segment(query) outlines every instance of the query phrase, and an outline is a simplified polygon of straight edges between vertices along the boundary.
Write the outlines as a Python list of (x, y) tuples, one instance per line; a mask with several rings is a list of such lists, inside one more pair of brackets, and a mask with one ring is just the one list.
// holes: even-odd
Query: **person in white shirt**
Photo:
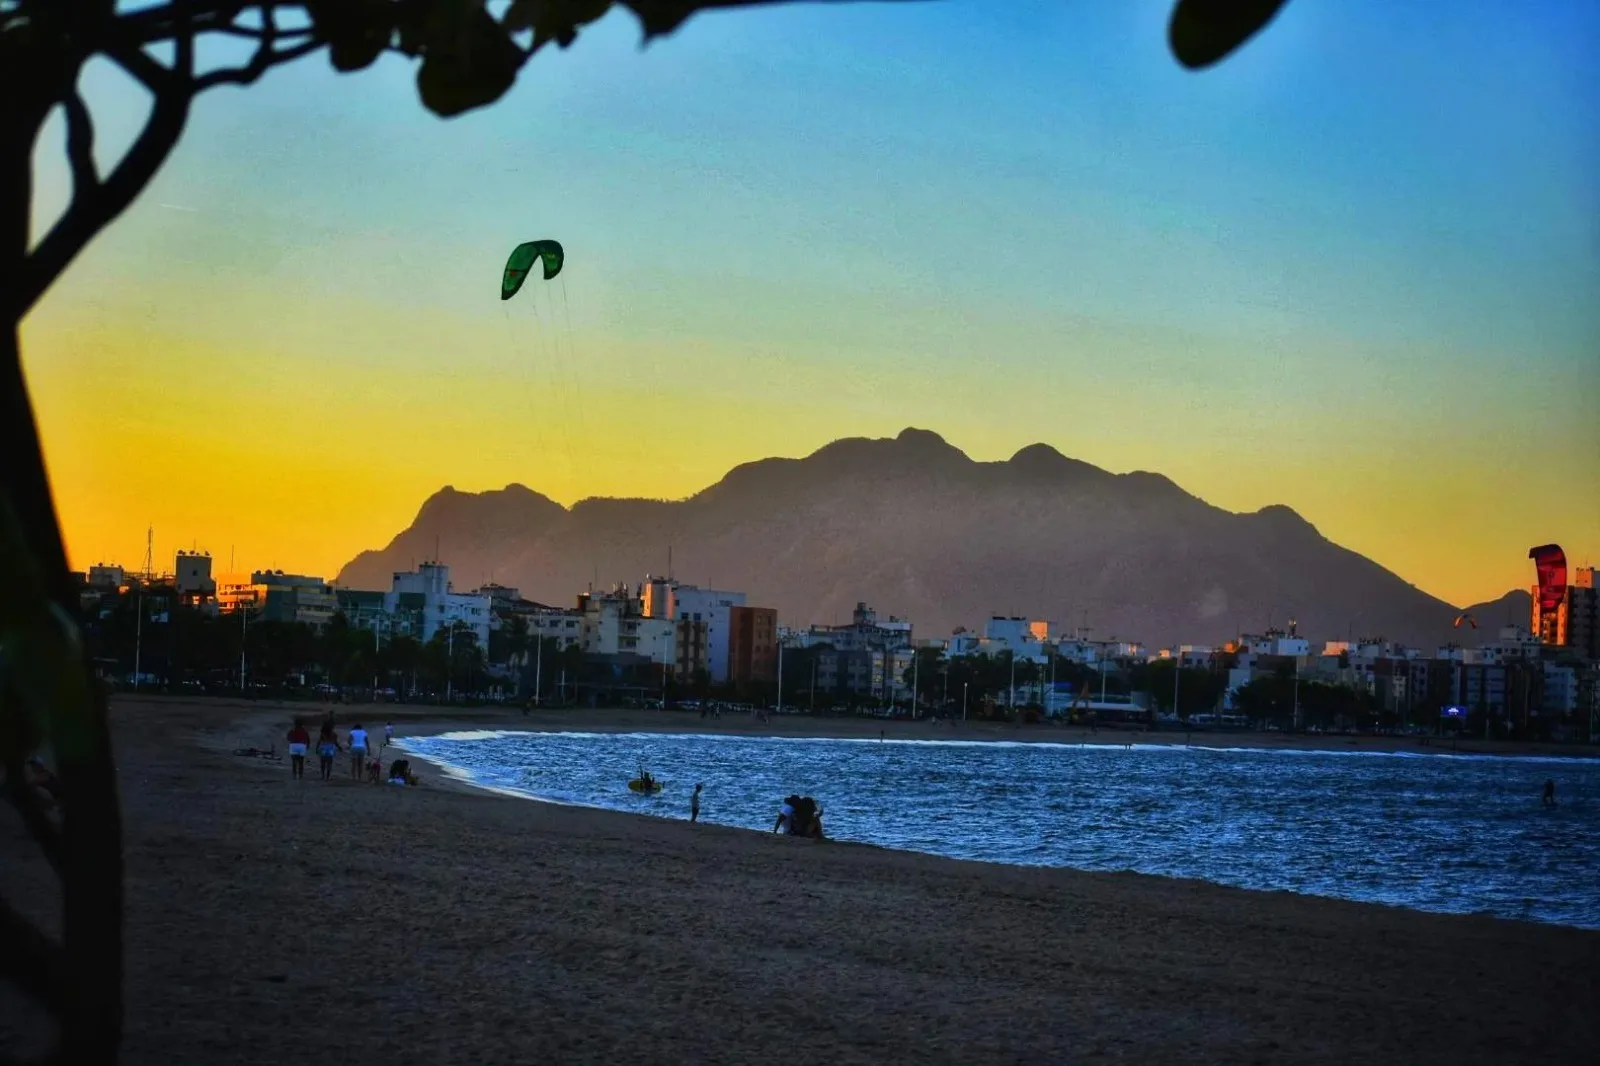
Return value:
[(795, 809), (787, 799), (780, 808), (773, 832), (778, 833), (792, 833)]
[(366, 758), (368, 750), (368, 733), (359, 722), (353, 725), (349, 734), (349, 751), (351, 758), (351, 777), (359, 781), (366, 769)]
[(384, 743), (385, 748), (391, 744), (393, 739), (393, 734), (394, 728), (392, 722), (388, 722), (385, 726)]

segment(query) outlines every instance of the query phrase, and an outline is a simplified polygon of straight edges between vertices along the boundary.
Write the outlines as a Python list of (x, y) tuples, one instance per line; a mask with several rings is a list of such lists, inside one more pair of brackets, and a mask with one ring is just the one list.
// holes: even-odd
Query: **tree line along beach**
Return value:
[[(1474, 916), (1455, 916), (1159, 877), (969, 862), (836, 841), (821, 844), (718, 826), (527, 801), (481, 792), (425, 768), (420, 789), (377, 788), (344, 777), (294, 782), (284, 762), (234, 757), (233, 748), (281, 744), (296, 707), (207, 700), (116, 699), (112, 711), (126, 824), (128, 1017), (124, 1061), (281, 1063), (313, 1053), (348, 1061), (586, 1062), (646, 1054), (659, 1061), (742, 1063), (776, 1057), (789, 1062), (1588, 1062), (1600, 1032), (1592, 1006), (1600, 983), (1600, 932)], [(339, 722), (363, 721), (377, 736), (390, 718), (401, 738), (462, 728), (578, 728), (566, 718), (408, 707), (339, 708)], [(7, 887), (44, 918), (53, 885), (13, 823), (0, 830)], [(872, 736), (918, 724), (720, 721), (716, 732), (761, 728)], [(0, 1030), (7, 1038), (31, 1031), (20, 1000), (0, 1000)], [(649, 713), (584, 716), (583, 727), (639, 731)]]

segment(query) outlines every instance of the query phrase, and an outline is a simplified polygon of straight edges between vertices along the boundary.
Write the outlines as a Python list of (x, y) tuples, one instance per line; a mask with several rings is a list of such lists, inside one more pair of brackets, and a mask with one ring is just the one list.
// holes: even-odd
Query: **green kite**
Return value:
[(557, 241), (546, 239), (523, 243), (512, 251), (505, 267), (502, 281), (501, 300), (508, 300), (519, 291), (535, 261), (542, 261), (544, 280), (553, 279), (561, 270), (564, 260), (564, 250)]

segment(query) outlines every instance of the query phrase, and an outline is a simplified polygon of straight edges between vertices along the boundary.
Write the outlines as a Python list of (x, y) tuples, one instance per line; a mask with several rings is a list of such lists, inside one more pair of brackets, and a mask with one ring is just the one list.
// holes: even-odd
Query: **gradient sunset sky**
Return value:
[[(615, 11), (566, 51), (541, 54), (497, 107), (442, 122), (420, 107), (407, 60), (341, 78), (320, 56), (201, 100), (183, 144), (143, 197), (62, 279), (24, 325), (26, 363), (74, 565), (141, 562), (148, 523), (163, 567), (176, 547), (201, 546), (221, 560), (330, 576), (359, 549), (382, 546), (442, 484), (475, 491), (519, 481), (565, 503), (587, 495), (686, 496), (754, 457), (805, 454), (834, 438), (932, 428), (976, 458), (1002, 458), (1037, 440), (1111, 470), (1152, 469), (1229, 510), (1288, 503), (1332, 538), (1458, 605), (1530, 584), (1529, 545), (1560, 541), (1574, 564), (1600, 560), (1600, 141), (1600, 5), (1562, 0), (1292, 1), (1268, 31), (1214, 71), (1183, 72), (1164, 44), (1170, 0), (950, 0), (928, 5), (822, 6), (707, 14), (641, 52), (633, 17)], [(557, 237), (569, 254), (562, 278), (501, 303), (498, 272), (515, 242)], [(145, 105), (113, 72), (96, 69), (86, 83), (109, 159), (131, 138)], [(41, 218), (54, 217), (69, 186), (55, 126), (38, 155)]]

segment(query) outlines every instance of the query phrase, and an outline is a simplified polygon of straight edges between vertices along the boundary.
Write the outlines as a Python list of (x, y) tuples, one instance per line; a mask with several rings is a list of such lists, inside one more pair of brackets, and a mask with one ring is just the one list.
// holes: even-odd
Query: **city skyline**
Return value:
[[(202, 99), (186, 142), (143, 199), (66, 276), (24, 326), (24, 352), (73, 566), (142, 560), (147, 524), (163, 543), (329, 576), (362, 549), (382, 547), (443, 484), (474, 492), (518, 481), (567, 505), (584, 495), (686, 496), (753, 458), (803, 455), (840, 436), (890, 436), (907, 424), (935, 429), (977, 459), (1001, 459), (1035, 441), (1116, 472), (1150, 469), (1229, 511), (1287, 503), (1330, 537), (1451, 603), (1470, 605), (1527, 585), (1527, 546), (1557, 540), (1578, 565), (1596, 554), (1600, 501), (1584, 490), (1600, 472), (1597, 184), (1600, 110), (1580, 44), (1600, 34), (1600, 14), (1552, 2), (1511, 10), (1481, 2), (1442, 13), (1298, 4), (1229, 63), (1198, 77), (1174, 68), (1162, 44), (1163, 5), (1063, 12), (1044, 4), (804, 8), (698, 17), (677, 37), (639, 53), (635, 25), (613, 13), (565, 53), (542, 55), (498, 107), (444, 124), (424, 114), (401, 61), (343, 80), (315, 60), (276, 73), (255, 90)], [(551, 236), (568, 247), (563, 278), (502, 307), (494, 291), (503, 254), (519, 240)], [(126, 136), (140, 111), (100, 69), (85, 81), (106, 137)], [(47, 218), (68, 188), (60, 162), (41, 151), (40, 210)]]

